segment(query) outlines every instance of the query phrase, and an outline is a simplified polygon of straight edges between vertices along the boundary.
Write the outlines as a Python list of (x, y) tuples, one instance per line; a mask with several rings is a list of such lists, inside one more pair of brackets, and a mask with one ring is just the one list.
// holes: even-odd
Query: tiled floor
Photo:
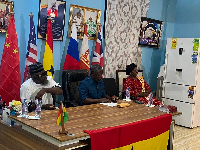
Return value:
[(197, 127), (192, 129), (179, 126), (175, 126), (174, 133), (174, 143), (173, 145), (174, 149), (172, 150), (200, 150), (200, 127)]

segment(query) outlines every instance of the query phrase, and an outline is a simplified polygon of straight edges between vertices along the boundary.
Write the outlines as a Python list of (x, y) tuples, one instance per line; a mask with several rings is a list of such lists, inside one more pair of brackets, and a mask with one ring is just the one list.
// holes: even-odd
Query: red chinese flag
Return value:
[(14, 22), (14, 15), (11, 15), (11, 17), (6, 35), (6, 37), (3, 51), (1, 63), (0, 74), (0, 93), (2, 100), (6, 102), (7, 106), (11, 100), (20, 100), (20, 88), (21, 84), (20, 73), (19, 51), (18, 46), (18, 42), (16, 30)]

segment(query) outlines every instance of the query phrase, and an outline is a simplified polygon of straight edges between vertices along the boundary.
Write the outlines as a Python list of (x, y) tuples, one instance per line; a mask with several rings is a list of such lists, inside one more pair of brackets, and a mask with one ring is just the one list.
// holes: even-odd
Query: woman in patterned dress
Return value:
[[(126, 67), (126, 74), (129, 75), (130, 75), (123, 83), (123, 90), (125, 93), (128, 86), (130, 90), (130, 93), (131, 97), (135, 97), (137, 100), (142, 102), (146, 104), (148, 103), (148, 98), (149, 94), (151, 91), (150, 86), (145, 82), (143, 77), (137, 77), (138, 72), (137, 67), (138, 66), (133, 63)], [(153, 98), (153, 104), (156, 105), (162, 105), (162, 104), (159, 100), (154, 97)]]

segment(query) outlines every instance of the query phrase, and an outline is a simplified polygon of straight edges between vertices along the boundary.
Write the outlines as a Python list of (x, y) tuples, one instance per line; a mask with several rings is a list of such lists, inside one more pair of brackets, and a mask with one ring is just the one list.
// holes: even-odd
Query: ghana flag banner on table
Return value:
[(62, 115), (61, 117), (63, 111), (63, 120), (65, 125), (66, 122), (69, 118), (68, 113), (67, 115), (66, 108), (65, 109), (64, 105), (62, 105), (63, 107), (60, 106), (59, 112), (58, 113), (57, 120), (56, 124), (61, 125), (63, 125), (61, 123), (61, 119)]
[(91, 142), (91, 149), (94, 150), (165, 150), (167, 149), (169, 134), (170, 127), (172, 118), (172, 114), (165, 114), (160, 116), (149, 119), (131, 123), (114, 127), (104, 128), (103, 129), (84, 131), (89, 134), (90, 134)]

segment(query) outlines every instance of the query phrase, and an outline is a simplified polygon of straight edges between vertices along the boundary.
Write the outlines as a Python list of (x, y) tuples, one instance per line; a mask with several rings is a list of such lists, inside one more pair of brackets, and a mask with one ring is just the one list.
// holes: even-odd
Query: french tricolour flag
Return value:
[(99, 64), (103, 69), (103, 56), (102, 41), (102, 36), (101, 27), (99, 26), (98, 38), (97, 39), (95, 48), (92, 61), (91, 65), (95, 64)]
[(72, 25), (72, 31), (70, 40), (67, 53), (64, 64), (63, 69), (64, 70), (75, 70), (80, 69), (80, 65), (79, 54), (78, 50), (77, 35), (77, 30), (74, 22)]

